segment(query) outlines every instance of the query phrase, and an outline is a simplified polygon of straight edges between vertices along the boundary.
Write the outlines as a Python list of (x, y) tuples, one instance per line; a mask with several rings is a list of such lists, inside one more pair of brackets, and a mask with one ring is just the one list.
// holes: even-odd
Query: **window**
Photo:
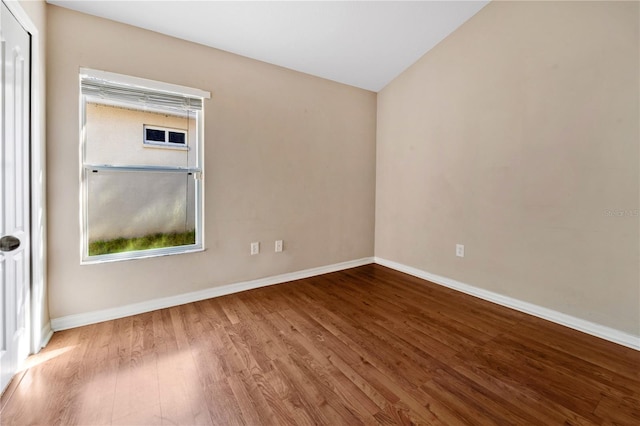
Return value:
[(178, 148), (182, 149), (186, 148), (187, 132), (186, 130), (162, 128), (144, 124), (144, 144), (156, 147), (163, 147)]
[[(80, 80), (81, 98), (82, 204), (82, 263), (89, 263), (120, 260), (203, 250), (202, 187), (203, 100), (210, 97), (208, 92), (176, 85), (88, 69), (81, 69)], [(143, 132), (143, 143), (139, 143), (141, 128)]]

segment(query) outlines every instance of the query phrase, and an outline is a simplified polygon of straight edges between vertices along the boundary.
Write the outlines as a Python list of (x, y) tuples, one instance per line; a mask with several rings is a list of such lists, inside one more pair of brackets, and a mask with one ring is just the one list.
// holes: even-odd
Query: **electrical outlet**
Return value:
[(252, 242), (250, 247), (250, 251), (251, 255), (255, 255), (259, 254), (260, 246), (259, 248), (260, 244), (259, 242)]
[(275, 252), (282, 252), (283, 250), (283, 240), (276, 240), (275, 243)]
[(460, 244), (456, 244), (456, 256), (459, 257), (464, 257), (464, 245)]

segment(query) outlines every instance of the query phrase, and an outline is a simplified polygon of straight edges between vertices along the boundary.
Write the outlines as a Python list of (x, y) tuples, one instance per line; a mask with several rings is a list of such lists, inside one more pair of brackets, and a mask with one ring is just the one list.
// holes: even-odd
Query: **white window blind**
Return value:
[(182, 111), (197, 111), (202, 110), (202, 99), (155, 90), (150, 90), (140, 87), (120, 85), (94, 78), (88, 77), (82, 79), (81, 86), (82, 94), (94, 98), (122, 102), (131, 103), (166, 109), (174, 109)]
[(203, 99), (209, 99), (211, 93), (197, 89), (113, 73), (83, 68), (80, 74), (82, 95), (87, 96), (89, 101), (93, 101), (101, 103), (121, 103), (134, 104), (138, 106), (145, 106), (151, 109), (158, 109), (187, 112), (195, 112), (203, 110)]

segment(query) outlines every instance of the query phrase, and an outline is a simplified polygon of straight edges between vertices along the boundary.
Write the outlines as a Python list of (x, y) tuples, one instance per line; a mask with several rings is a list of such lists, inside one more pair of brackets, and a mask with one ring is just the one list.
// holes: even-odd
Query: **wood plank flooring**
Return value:
[(165, 425), (378, 425), (410, 424), (549, 425), (640, 425), (640, 352), (630, 349), (432, 284), (377, 265), (367, 266), (56, 333), (47, 348), (29, 360), (28, 368), (2, 397), (1, 425)]

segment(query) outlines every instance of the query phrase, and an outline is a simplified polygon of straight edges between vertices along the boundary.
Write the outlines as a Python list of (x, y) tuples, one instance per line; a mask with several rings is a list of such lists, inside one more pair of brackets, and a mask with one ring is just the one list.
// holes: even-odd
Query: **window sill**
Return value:
[(158, 143), (144, 142), (142, 147), (149, 148), (155, 148), (166, 149), (182, 151), (188, 151), (190, 147), (183, 145), (179, 144), (161, 143), (163, 142)]
[(87, 265), (108, 263), (122, 261), (143, 259), (168, 256), (175, 255), (202, 252), (207, 250), (200, 245), (191, 245), (189, 246), (182, 246), (136, 251), (118, 253), (92, 256), (84, 256), (79, 264), (83, 265)]

